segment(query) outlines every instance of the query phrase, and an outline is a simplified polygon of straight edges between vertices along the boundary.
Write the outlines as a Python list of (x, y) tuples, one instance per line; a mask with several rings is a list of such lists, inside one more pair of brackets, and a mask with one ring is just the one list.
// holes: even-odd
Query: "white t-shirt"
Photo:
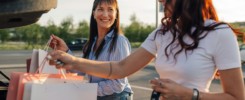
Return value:
[[(186, 87), (191, 88), (196, 88), (204, 92), (208, 92), (209, 90), (210, 84), (217, 69), (218, 70), (224, 70), (228, 69), (241, 67), (241, 63), (240, 58), (238, 45), (236, 37), (231, 29), (226, 25), (220, 25), (219, 28), (222, 28), (212, 31), (210, 31), (206, 37), (199, 42), (198, 48), (192, 51), (188, 51), (185, 55), (185, 51), (182, 52), (176, 57), (177, 61), (174, 60), (173, 55), (170, 55), (168, 60), (165, 54), (165, 50), (166, 46), (170, 43), (172, 39), (172, 35), (168, 32), (164, 35), (156, 33), (159, 28), (152, 32), (143, 43), (141, 46), (151, 53), (156, 56), (155, 64), (156, 70), (161, 78), (170, 79)], [(209, 25), (215, 22), (212, 20), (207, 20), (204, 25)], [(183, 40), (188, 43), (192, 43), (192, 40), (187, 37)], [(171, 52), (176, 52), (177, 50), (175, 49)], [(168, 48), (168, 53), (171, 50)], [(179, 47), (176, 48), (179, 49)]]

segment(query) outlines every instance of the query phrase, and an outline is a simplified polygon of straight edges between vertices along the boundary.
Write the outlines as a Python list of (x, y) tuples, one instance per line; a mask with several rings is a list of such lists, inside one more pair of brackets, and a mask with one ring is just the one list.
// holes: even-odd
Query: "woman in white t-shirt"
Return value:
[[(123, 60), (119, 62), (103, 62), (93, 61), (81, 58), (77, 58), (60, 51), (54, 51), (50, 53), (52, 60), (59, 59), (65, 63), (62, 67), (69, 69), (75, 69), (96, 76), (112, 79), (125, 77), (134, 73), (142, 68), (155, 58), (155, 67), (161, 79), (154, 79), (150, 81), (154, 90), (161, 93), (161, 99), (174, 100), (245, 100), (244, 84), (242, 75), (238, 44), (234, 33), (238, 33), (227, 24), (219, 21), (214, 6), (213, 8), (212, 0), (159, 0), (165, 8), (164, 11), (165, 16), (162, 20), (162, 25), (152, 32), (144, 42), (139, 49)], [(219, 71), (221, 83), (223, 88), (223, 92), (217, 93), (210, 93), (208, 89), (216, 71)], [(57, 65), (58, 68), (62, 66)]]

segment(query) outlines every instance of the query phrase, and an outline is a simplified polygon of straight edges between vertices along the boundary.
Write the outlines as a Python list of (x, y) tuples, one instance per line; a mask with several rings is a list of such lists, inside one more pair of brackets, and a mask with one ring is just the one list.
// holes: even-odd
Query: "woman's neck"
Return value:
[(109, 30), (110, 29), (104, 29), (98, 28), (98, 36), (97, 40), (103, 40), (103, 39)]

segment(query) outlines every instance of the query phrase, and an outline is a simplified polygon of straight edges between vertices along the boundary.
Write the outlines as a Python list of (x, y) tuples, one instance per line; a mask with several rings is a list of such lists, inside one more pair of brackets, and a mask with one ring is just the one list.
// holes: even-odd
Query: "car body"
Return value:
[(52, 9), (57, 7), (57, 0), (0, 0), (0, 29), (7, 28), (17, 27), (27, 25), (32, 24), (38, 21), (42, 15), (42, 14), (46, 13)]
[(84, 46), (87, 42), (89, 40), (86, 38), (79, 38), (75, 39), (71, 41), (70, 40), (67, 44), (69, 49), (72, 50), (82, 50)]

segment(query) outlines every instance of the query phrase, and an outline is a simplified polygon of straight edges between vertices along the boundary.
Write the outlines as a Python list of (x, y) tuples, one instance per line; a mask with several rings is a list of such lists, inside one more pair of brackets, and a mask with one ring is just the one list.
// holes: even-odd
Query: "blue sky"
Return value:
[[(54, 9), (50, 11), (42, 16), (38, 23), (45, 26), (48, 20), (52, 20), (58, 25), (64, 18), (68, 17), (72, 17), (74, 21), (72, 21), (76, 24), (80, 21), (85, 20), (89, 21), (90, 17), (93, 0), (58, 0), (57, 8)], [(138, 20), (144, 23), (148, 24), (152, 24), (154, 25), (156, 21), (155, 9), (156, 1), (154, 0), (118, 0), (120, 12), (120, 19), (122, 24), (126, 25), (130, 23), (130, 16), (134, 14), (136, 14)], [(213, 0), (214, 4), (219, 15), (220, 20), (224, 21), (229, 22), (245, 21), (245, 0)], [(159, 13), (159, 18), (161, 18), (163, 13)]]

